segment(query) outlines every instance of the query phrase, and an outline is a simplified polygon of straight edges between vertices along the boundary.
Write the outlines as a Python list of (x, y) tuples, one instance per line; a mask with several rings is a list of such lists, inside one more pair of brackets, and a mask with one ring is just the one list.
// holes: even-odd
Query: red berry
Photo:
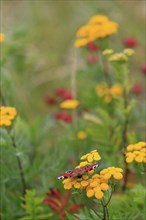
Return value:
[(146, 74), (146, 64), (144, 64), (141, 69), (144, 74)]
[(141, 84), (137, 83), (135, 83), (132, 88), (132, 92), (137, 95), (141, 94), (143, 92), (143, 88)]
[(87, 45), (88, 50), (91, 51), (97, 51), (98, 49), (98, 48), (94, 42), (89, 42)]
[(56, 104), (56, 102), (55, 98), (50, 96), (46, 96), (45, 99), (46, 103), (50, 105), (52, 105)]
[(59, 121), (63, 121), (67, 123), (71, 123), (72, 119), (71, 115), (69, 113), (65, 112), (59, 112), (57, 113), (56, 113), (54, 117), (55, 117), (55, 119)]
[(92, 55), (89, 55), (86, 60), (88, 64), (93, 64), (97, 63), (98, 60), (96, 56)]
[(66, 89), (62, 88), (60, 88), (56, 90), (56, 95), (64, 99), (64, 100), (69, 99), (73, 99), (73, 97), (70, 91)]
[(135, 39), (131, 37), (128, 37), (124, 39), (123, 42), (126, 47), (133, 48), (137, 46), (137, 42), (136, 39)]

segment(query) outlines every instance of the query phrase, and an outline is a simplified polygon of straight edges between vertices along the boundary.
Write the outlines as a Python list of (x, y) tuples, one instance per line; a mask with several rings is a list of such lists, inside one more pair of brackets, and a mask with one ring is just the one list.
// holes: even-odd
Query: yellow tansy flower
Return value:
[(135, 146), (131, 144), (127, 146), (127, 151), (129, 151), (133, 150), (133, 146)]
[(77, 182), (74, 184), (74, 188), (79, 189), (81, 186), (81, 184)]
[(101, 191), (96, 191), (95, 196), (97, 199), (102, 199), (104, 196), (103, 192)]
[(81, 186), (86, 187), (88, 185), (88, 181), (81, 181)]
[(119, 180), (120, 180), (124, 177), (123, 176), (120, 172), (115, 172), (113, 175), (114, 179)]
[(91, 162), (95, 163), (100, 160), (101, 160), (101, 158), (98, 152), (96, 151), (98, 150), (93, 150), (95, 151), (91, 151), (91, 152), (87, 154), (82, 156), (81, 159), (82, 160), (84, 160), (88, 163), (93, 163)]
[(107, 16), (102, 15), (98, 15), (96, 16), (92, 16), (89, 21), (89, 24), (103, 24), (107, 22), (109, 21), (107, 20), (109, 20)]
[(6, 126), (10, 126), (12, 123), (12, 121), (15, 117), (17, 113), (15, 108), (13, 107), (9, 107), (1, 106), (0, 109), (0, 127)]
[(143, 162), (143, 155), (140, 155), (135, 157), (135, 161), (139, 163)]
[[(78, 30), (76, 36), (77, 34), (77, 37), (83, 37), (87, 36), (87, 35), (89, 32), (91, 28), (91, 26), (89, 25), (85, 25), (83, 26)], [(82, 39), (83, 39), (84, 38), (82, 38)]]
[(119, 85), (113, 85), (111, 89), (110, 90), (112, 95), (115, 96), (121, 96), (123, 93), (123, 88)]
[(105, 55), (109, 55), (114, 53), (113, 49), (107, 49), (103, 51), (102, 54)]
[(123, 178), (122, 172), (124, 171), (120, 168), (112, 167), (108, 167), (110, 168), (107, 168), (101, 171), (100, 174), (103, 178), (108, 180), (112, 177), (117, 180), (119, 180)]
[(5, 35), (2, 33), (0, 33), (0, 43), (4, 42), (5, 39)]
[(78, 139), (83, 140), (87, 138), (87, 133), (84, 131), (79, 131), (77, 134)]
[(75, 47), (77, 48), (87, 45), (88, 41), (88, 39), (84, 38), (80, 38), (82, 39), (77, 39), (74, 44)]
[(127, 54), (125, 54), (121, 52), (122, 53), (116, 53), (111, 55), (108, 59), (110, 62), (113, 62), (116, 61), (114, 62), (118, 61), (123, 62), (127, 62), (128, 61), (128, 57), (125, 55)]
[(87, 45), (90, 42), (95, 40), (99, 38), (103, 38), (113, 34), (117, 32), (118, 26), (118, 24), (109, 20), (108, 17), (107, 17), (103, 15), (92, 16), (88, 23), (80, 28), (77, 32), (76, 37), (77, 35), (77, 39), (75, 42), (75, 47), (79, 47)]
[(101, 186), (101, 188), (103, 191), (107, 191), (109, 189), (109, 185), (105, 183), (103, 183), (99, 186)]
[(134, 54), (134, 50), (130, 48), (126, 48), (126, 50), (125, 48), (123, 52), (128, 56), (132, 56)]
[[(125, 49), (121, 52), (117, 53), (113, 53), (108, 56), (108, 61), (113, 62), (120, 62), (124, 63), (128, 61), (130, 57), (131, 56), (135, 53), (134, 52), (132, 49), (128, 48), (126, 49)], [(105, 53), (106, 55), (106, 50)], [(104, 56), (104, 51), (103, 54)]]
[(146, 155), (146, 142), (140, 141), (142, 142), (135, 143), (137, 144), (132, 144), (128, 145), (126, 151), (127, 149), (126, 156), (126, 162), (129, 163), (133, 162), (134, 161), (140, 163), (146, 163), (146, 159), (145, 161)]
[(94, 191), (91, 189), (87, 190), (87, 194), (86, 192), (87, 197), (92, 197), (94, 195)]
[(118, 85), (114, 85), (110, 88), (106, 83), (103, 83), (96, 86), (96, 92), (98, 96), (103, 98), (106, 103), (110, 103), (112, 100), (112, 98), (116, 98), (116, 96), (121, 96), (123, 94), (123, 90), (122, 86)]
[(71, 99), (63, 101), (60, 105), (61, 108), (66, 109), (74, 109), (78, 107), (79, 103), (79, 101), (74, 99)]

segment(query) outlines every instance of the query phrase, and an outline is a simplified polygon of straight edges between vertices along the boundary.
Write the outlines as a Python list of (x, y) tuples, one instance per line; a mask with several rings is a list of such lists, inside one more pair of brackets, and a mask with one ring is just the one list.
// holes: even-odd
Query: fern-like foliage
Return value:
[(43, 203), (43, 199), (45, 198), (37, 197), (36, 196), (36, 191), (34, 190), (27, 190), (26, 193), (25, 198), (22, 198), (23, 202), (22, 206), (25, 210), (26, 214), (27, 215), (23, 217), (18, 220), (47, 220), (48, 218), (52, 216), (52, 214), (51, 213), (47, 214), (49, 213), (44, 213)]

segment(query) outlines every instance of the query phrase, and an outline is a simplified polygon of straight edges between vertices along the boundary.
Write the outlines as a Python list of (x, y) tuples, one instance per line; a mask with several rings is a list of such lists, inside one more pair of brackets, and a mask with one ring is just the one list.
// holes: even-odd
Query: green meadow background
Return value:
[[(140, 69), (145, 62), (146, 47), (145, 40), (146, 33), (145, 30), (145, 1), (141, 0), (56, 0), (1, 0), (1, 30), (5, 35), (5, 41), (1, 46), (2, 68), (1, 80), (2, 103), (9, 106), (16, 107), (17, 115), (16, 123), (14, 128), (18, 145), (18, 152), (14, 152), (8, 139), (3, 144), (4, 146), (1, 151), (2, 159), (2, 187), (1, 191), (2, 199), (2, 220), (15, 220), (20, 218), (25, 215), (24, 211), (21, 206), (22, 189), (16, 155), (20, 157), (28, 189), (35, 189), (38, 196), (44, 197), (51, 187), (60, 189), (61, 193), (64, 193), (62, 183), (55, 178), (66, 170), (74, 168), (79, 162), (81, 156), (89, 152), (94, 149), (98, 150), (102, 158), (101, 169), (108, 166), (113, 166), (124, 167), (123, 159), (119, 148), (115, 149), (112, 140), (105, 136), (110, 133), (110, 126), (106, 127), (110, 120), (104, 122), (103, 129), (95, 123), (89, 122), (82, 118), (82, 110), (88, 111), (98, 116), (96, 98), (95, 87), (98, 82), (98, 74), (95, 66), (86, 65), (86, 55), (82, 49), (75, 49), (74, 44), (77, 30), (89, 20), (91, 16), (98, 15), (105, 15), (111, 20), (119, 24), (119, 31), (111, 37), (110, 46), (117, 52), (124, 50), (123, 40), (128, 37), (133, 37), (137, 42), (137, 46), (134, 48), (135, 54), (129, 62), (130, 69), (129, 76), (130, 83), (138, 83), (143, 87), (143, 91), (140, 95), (130, 94), (130, 98), (135, 100), (135, 107), (132, 111), (129, 122), (130, 126), (131, 142), (136, 143), (145, 139), (145, 76)], [(134, 169), (131, 165), (131, 187), (136, 183), (140, 183), (140, 187), (135, 189), (136, 201), (136, 205), (132, 203), (131, 199), (133, 194), (119, 194), (118, 200), (113, 200), (113, 205), (110, 211), (115, 210), (122, 215), (122, 219), (114, 218), (110, 220), (144, 220), (142, 215), (143, 211), (143, 205), (141, 197), (143, 195), (144, 183), (141, 173), (137, 165)], [(59, 106), (50, 106), (46, 104), (45, 97), (54, 95), (55, 90), (62, 87), (70, 90), (81, 103), (79, 110), (78, 121), (71, 124), (60, 123), (54, 120), (54, 114), (60, 110)], [(88, 130), (88, 138), (82, 141), (76, 138), (77, 131)], [(71, 198), (71, 203), (82, 203), (82, 197), (78, 196), (76, 200), (73, 194)], [(45, 211), (53, 212), (46, 205)], [(100, 107), (106, 111), (106, 107), (104, 105)], [(114, 137), (116, 142), (116, 133), (112, 132)], [(2, 134), (6, 135), (5, 131), (2, 130)], [(103, 115), (106, 119), (106, 114), (104, 111)], [(117, 132), (120, 137), (120, 130)], [(110, 112), (108, 107), (106, 112)], [(58, 219), (53, 216), (52, 219)]]

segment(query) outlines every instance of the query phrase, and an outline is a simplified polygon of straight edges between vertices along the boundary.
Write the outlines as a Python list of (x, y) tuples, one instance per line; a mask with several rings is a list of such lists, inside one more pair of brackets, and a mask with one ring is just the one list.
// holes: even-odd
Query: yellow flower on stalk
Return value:
[(100, 200), (101, 199), (104, 197), (104, 192), (108, 191), (110, 187), (110, 182), (109, 182), (111, 178), (114, 178), (116, 180), (121, 180), (123, 177), (122, 172), (124, 171), (120, 168), (113, 167), (109, 167), (100, 171), (100, 174), (94, 174), (89, 181), (88, 187), (86, 189), (86, 193), (87, 197), (91, 197), (94, 196), (98, 199)]
[(138, 163), (146, 163), (146, 142), (140, 141), (142, 142), (138, 142), (137, 144), (132, 144), (128, 145), (126, 151), (127, 149), (126, 154), (126, 162), (129, 163), (134, 162), (134, 161)]
[(134, 54), (134, 50), (130, 49), (132, 48), (126, 48), (128, 49), (125, 49), (121, 52), (117, 53), (113, 53), (109, 54), (107, 53), (108, 51), (106, 53), (106, 49), (104, 52), (103, 50), (103, 55), (109, 55), (108, 57), (108, 61), (111, 62), (127, 62), (129, 60), (129, 56), (130, 57)]
[(113, 85), (111, 88), (105, 83), (101, 84), (96, 86), (96, 92), (99, 97), (103, 97), (103, 98), (106, 103), (109, 103), (113, 100), (111, 99), (117, 96), (121, 96), (123, 93), (123, 89), (121, 85)]
[(118, 24), (112, 21), (110, 21), (108, 17), (102, 15), (92, 16), (91, 18), (86, 25), (82, 26), (77, 32), (76, 37), (77, 35), (77, 39), (75, 42), (75, 47), (81, 47), (86, 45), (90, 42), (94, 41), (99, 38), (103, 38), (111, 35), (117, 32), (118, 26)]
[(78, 139), (83, 140), (87, 138), (87, 133), (84, 131), (79, 131), (77, 134)]
[[(100, 159), (101, 161), (101, 158), (98, 152), (96, 151), (98, 150), (92, 150), (91, 152), (84, 155), (80, 158), (81, 160), (82, 161), (86, 162), (87, 164), (90, 163), (97, 163)], [(82, 164), (81, 163), (83, 162), (81, 162), (79, 165), (79, 168)]]
[(95, 15), (97, 16), (92, 16), (89, 21), (89, 24), (95, 25), (96, 24), (103, 24), (107, 22), (108, 22), (108, 17), (107, 17), (103, 15)]
[(0, 33), (0, 43), (4, 42), (5, 39), (5, 35), (2, 33)]
[(63, 181), (64, 187), (64, 189), (68, 190), (72, 188), (77, 189), (83, 189), (87, 187), (88, 185), (88, 176), (86, 175), (84, 175), (80, 178), (72, 178), (66, 179)]
[(104, 192), (105, 192), (111, 187), (108, 184), (108, 180), (104, 179), (100, 174), (96, 174), (94, 175), (93, 175), (89, 181), (88, 187), (86, 189), (86, 193), (87, 197), (91, 197), (94, 196), (98, 199), (102, 199), (104, 196)]
[(75, 47), (78, 47), (76, 48), (87, 45), (88, 41), (87, 39), (83, 38), (76, 40), (75, 45)]
[(125, 54), (130, 57), (131, 56), (135, 53), (133, 49), (129, 48), (125, 48), (127, 49), (124, 49), (123, 53), (124, 51), (124, 55)]
[(113, 54), (114, 50), (113, 52), (113, 49), (107, 49), (103, 51), (102, 54), (105, 55), (109, 55)]
[(110, 95), (110, 90), (107, 84), (105, 83), (101, 84), (96, 86), (96, 92), (99, 97), (103, 97), (105, 102), (107, 103), (111, 102), (112, 98), (111, 93)]
[(15, 117), (17, 113), (15, 108), (13, 107), (9, 107), (1, 106), (0, 109), (0, 127), (6, 126), (10, 126), (12, 123), (12, 121)]
[(61, 108), (66, 109), (74, 109), (78, 107), (79, 105), (79, 101), (74, 99), (71, 99), (63, 101), (60, 105)]
[(119, 52), (121, 53), (115, 53), (111, 55), (108, 59), (110, 62), (119, 61), (123, 62), (127, 62), (128, 60), (128, 58), (125, 53)]
[(113, 85), (110, 90), (111, 94), (114, 96), (121, 96), (123, 93), (123, 89), (121, 85)]

